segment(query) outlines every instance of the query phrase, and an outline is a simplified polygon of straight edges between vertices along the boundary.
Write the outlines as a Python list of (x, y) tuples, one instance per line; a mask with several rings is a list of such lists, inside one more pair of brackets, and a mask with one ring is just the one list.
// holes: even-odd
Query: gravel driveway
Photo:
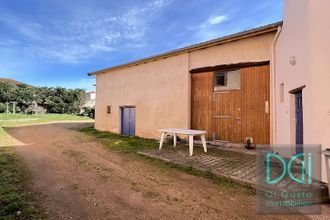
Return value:
[[(279, 219), (281, 216), (255, 216), (255, 196), (233, 190), (227, 187), (214, 184), (211, 180), (187, 174), (165, 166), (155, 166), (147, 160), (128, 155), (112, 152), (95, 139), (77, 131), (71, 128), (82, 126), (90, 126), (90, 124), (74, 123), (63, 123), (13, 128), (9, 130), (10, 135), (27, 145), (16, 147), (17, 151), (23, 158), (30, 171), (31, 179), (27, 184), (27, 188), (36, 202), (47, 211), (50, 217), (56, 219), (254, 219), (258, 218)], [(287, 216), (283, 218), (302, 219), (302, 217)]]

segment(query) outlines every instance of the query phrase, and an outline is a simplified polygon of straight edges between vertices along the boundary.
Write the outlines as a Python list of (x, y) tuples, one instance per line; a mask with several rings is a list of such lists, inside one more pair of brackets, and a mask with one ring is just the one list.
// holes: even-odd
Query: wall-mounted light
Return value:
[(112, 110), (112, 106), (110, 105), (111, 106), (107, 106), (107, 113), (110, 114), (111, 114)]
[(295, 65), (297, 61), (295, 56), (291, 56), (289, 60), (289, 62), (291, 65)]

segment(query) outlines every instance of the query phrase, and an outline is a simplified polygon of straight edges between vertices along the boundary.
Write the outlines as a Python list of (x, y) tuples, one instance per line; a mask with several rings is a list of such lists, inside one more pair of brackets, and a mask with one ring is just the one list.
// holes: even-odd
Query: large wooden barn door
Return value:
[(269, 144), (270, 140), (270, 118), (269, 114), (270, 88), (270, 72), (269, 65), (241, 68), (240, 71), (240, 90), (214, 91), (214, 72), (208, 72), (192, 74), (191, 127), (194, 129), (207, 130), (207, 140), (214, 140), (212, 139), (227, 141), (235, 143), (244, 143), (246, 137), (252, 137), (255, 144)]
[(222, 92), (214, 92), (213, 97), (212, 122), (213, 137), (215, 140), (230, 141), (228, 142), (240, 143), (241, 141), (241, 91), (224, 91)]

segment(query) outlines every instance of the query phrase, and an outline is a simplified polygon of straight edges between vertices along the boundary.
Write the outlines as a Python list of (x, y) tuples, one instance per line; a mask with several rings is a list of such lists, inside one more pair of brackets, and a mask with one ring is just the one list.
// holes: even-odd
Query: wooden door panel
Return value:
[(191, 103), (191, 125), (192, 129), (203, 130), (207, 131), (206, 137), (208, 140), (212, 139), (212, 122), (211, 118), (212, 112), (212, 103), (213, 81), (213, 72), (207, 72), (209, 73), (192, 74), (191, 79), (191, 98), (192, 96)]
[(213, 120), (212, 126), (216, 141), (217, 140), (230, 141), (230, 142), (241, 143), (241, 120), (240, 122), (241, 114), (241, 92), (238, 90), (230, 90), (232, 91), (216, 92), (213, 95)]
[(214, 137), (216, 140), (229, 141), (231, 140), (231, 133), (230, 135), (232, 119), (230, 118), (213, 118), (213, 131), (215, 136)]
[(241, 69), (241, 76), (242, 82), (241, 86), (242, 90), (242, 136), (243, 142), (246, 137), (253, 137), (253, 142), (259, 144), (270, 144), (270, 115), (266, 111), (266, 102), (268, 103), (268, 107), (270, 110), (269, 102), (270, 104), (270, 70), (269, 65), (265, 66), (251, 67)]

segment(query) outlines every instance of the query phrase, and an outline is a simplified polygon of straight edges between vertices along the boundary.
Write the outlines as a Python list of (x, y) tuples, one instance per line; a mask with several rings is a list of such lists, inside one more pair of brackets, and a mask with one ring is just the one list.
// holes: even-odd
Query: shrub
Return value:
[(91, 118), (94, 118), (95, 114), (95, 109), (90, 107), (84, 107), (83, 106), (81, 115), (87, 116)]
[(0, 113), (2, 113), (6, 112), (6, 104), (4, 103), (0, 103)]
[(33, 105), (27, 106), (29, 107), (24, 110), (25, 114), (44, 114), (46, 113), (46, 109), (40, 106), (32, 104)]

